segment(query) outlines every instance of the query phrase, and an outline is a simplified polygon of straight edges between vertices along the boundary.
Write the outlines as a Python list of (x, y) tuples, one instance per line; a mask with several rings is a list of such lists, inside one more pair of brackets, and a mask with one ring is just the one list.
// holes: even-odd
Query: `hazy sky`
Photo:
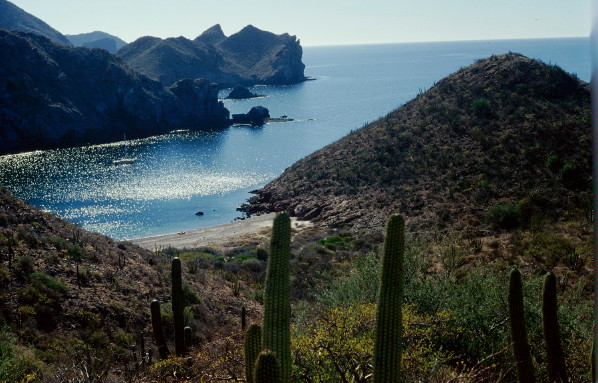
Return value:
[(130, 42), (141, 36), (150, 35), (164, 38), (182, 36), (194, 38), (210, 26), (220, 23), (226, 35), (233, 34), (248, 24), (279, 34), (287, 32), (300, 38), (303, 46), (319, 45), (465, 40), (590, 36), (592, 8), (589, 0), (344, 0), (167, 0), (10, 0), (16, 5), (44, 21), (64, 34), (74, 34), (99, 30), (110, 33)]

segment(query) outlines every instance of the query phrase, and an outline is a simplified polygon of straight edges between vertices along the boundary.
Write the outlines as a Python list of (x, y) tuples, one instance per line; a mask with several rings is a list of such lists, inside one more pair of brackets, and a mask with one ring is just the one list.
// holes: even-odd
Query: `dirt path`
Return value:
[[(178, 248), (194, 248), (206, 246), (214, 247), (231, 246), (241, 246), (246, 243), (257, 242), (269, 239), (271, 228), (275, 213), (271, 213), (252, 217), (247, 219), (210, 227), (193, 230), (182, 233), (177, 233), (151, 237), (130, 240), (130, 242), (144, 248), (151, 250), (162, 247), (163, 248), (171, 247)], [(293, 228), (303, 228), (311, 226), (311, 223), (307, 221), (298, 221), (293, 218), (291, 223)]]

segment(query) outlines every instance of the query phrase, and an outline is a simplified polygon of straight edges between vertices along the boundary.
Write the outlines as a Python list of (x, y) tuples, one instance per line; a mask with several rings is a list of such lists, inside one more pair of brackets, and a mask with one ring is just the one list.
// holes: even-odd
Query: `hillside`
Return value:
[(66, 37), (43, 21), (25, 11), (8, 1), (4, 0), (0, 0), (0, 28), (10, 30), (32, 33), (46, 37), (59, 44), (70, 45), (69, 41)]
[(179, 81), (169, 88), (138, 73), (104, 50), (58, 45), (41, 36), (19, 32), (9, 32), (0, 29), (0, 118), (0, 154), (11, 152), (104, 142), (119, 140), (125, 132), (129, 138), (144, 137), (181, 128), (203, 129), (228, 126), (229, 112), (217, 98), (218, 89), (205, 79)]
[(589, 208), (591, 201), (591, 138), (589, 85), (566, 73), (559, 68), (512, 53), (482, 60), (447, 77), (397, 110), (294, 164), (279, 177), (257, 192), (242, 209), (247, 212), (286, 210), (295, 216), (320, 222), (331, 227), (350, 227), (354, 230), (380, 230), (389, 211), (399, 211), (405, 216), (412, 231), (433, 231), (447, 227), (481, 233), (489, 230), (513, 228), (542, 218), (557, 217), (565, 210)]
[(224, 87), (237, 85), (272, 84), (292, 84), (305, 80), (304, 71), (305, 66), (302, 62), (302, 49), (296, 37), (286, 34), (278, 35), (258, 29), (250, 25), (227, 38), (219, 25), (214, 25), (192, 41), (183, 37), (163, 39), (148, 36), (140, 38), (119, 50), (117, 56), (142, 74), (168, 85), (185, 78), (206, 78)]
[[(38, 379), (29, 381), (58, 382), (71, 381), (85, 372), (90, 374), (92, 382), (104, 375), (101, 381), (126, 381), (134, 363), (147, 357), (141, 353), (153, 349), (154, 362), (157, 357), (149, 316), (149, 302), (158, 298), (167, 314), (170, 300), (170, 260), (172, 255), (162, 249), (149, 251), (125, 242), (116, 242), (107, 237), (86, 231), (26, 204), (4, 190), (0, 190), (0, 312), (0, 381), (12, 381), (20, 373), (35, 372)], [(233, 292), (234, 284), (200, 266), (193, 269), (194, 259), (188, 257), (183, 262), (184, 279), (188, 287), (186, 295), (191, 307), (189, 324), (193, 329), (196, 344), (201, 341), (205, 347), (223, 335), (228, 336), (240, 328), (240, 310), (243, 305), (247, 307), (249, 319), (256, 320), (262, 310), (257, 302)], [(172, 342), (172, 321), (166, 318), (164, 322), (168, 340)], [(8, 346), (18, 351), (14, 357), (17, 364), (11, 367)], [(93, 363), (86, 364), (85, 353), (91, 352)]]
[(114, 54), (121, 48), (127, 44), (127, 43), (118, 37), (99, 31), (95, 31), (93, 32), (74, 35), (65, 35), (74, 46), (81, 46), (91, 48), (102, 48)]

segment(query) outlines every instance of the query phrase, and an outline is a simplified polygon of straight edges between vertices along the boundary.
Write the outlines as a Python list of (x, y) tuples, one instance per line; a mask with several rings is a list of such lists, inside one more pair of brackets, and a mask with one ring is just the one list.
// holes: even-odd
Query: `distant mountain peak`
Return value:
[(302, 62), (302, 49), (296, 38), (287, 34), (277, 35), (249, 25), (242, 30), (228, 37), (225, 36), (220, 25), (216, 24), (192, 41), (183, 37), (162, 39), (148, 37), (140, 38), (117, 52), (117, 56), (141, 73), (166, 85), (171, 85), (184, 78), (198, 78), (203, 77), (224, 87), (237, 85), (270, 84), (291, 84), (305, 81), (304, 70), (305, 66)]
[(73, 45), (94, 48), (101, 48), (107, 50), (111, 53), (116, 53), (116, 51), (127, 44), (125, 41), (116, 36), (100, 31), (95, 31), (87, 33), (83, 33), (75, 35), (65, 35)]
[(40, 19), (32, 15), (10, 2), (5, 0), (0, 0), (0, 27), (9, 31), (18, 31), (36, 34), (46, 37), (57, 43), (65, 45), (70, 45), (69, 41), (66, 37), (56, 30)]
[(219, 23), (214, 25), (205, 31), (193, 41), (200, 42), (211, 45), (214, 45), (226, 39), (226, 37)]

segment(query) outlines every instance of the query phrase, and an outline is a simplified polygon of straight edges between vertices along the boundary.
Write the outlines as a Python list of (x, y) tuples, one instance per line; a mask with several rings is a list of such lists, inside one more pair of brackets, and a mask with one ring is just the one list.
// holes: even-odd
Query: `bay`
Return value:
[[(260, 187), (276, 177), (294, 162), (397, 108), (447, 75), (490, 55), (515, 52), (559, 66), (585, 81), (590, 81), (590, 38), (567, 38), (562, 39), (506, 40), (314, 47), (304, 47), (305, 74), (315, 80), (291, 86), (257, 86), (249, 90), (267, 97), (245, 100), (224, 100), (226, 107), (233, 113), (246, 113), (252, 106), (262, 105), (268, 108), (272, 117), (288, 116), (295, 121), (267, 124), (260, 128), (232, 127), (222, 131), (177, 133), (129, 141), (126, 145), (127, 156), (139, 158), (134, 164), (115, 166), (111, 162), (123, 155), (125, 142), (65, 149), (32, 152), (0, 157), (0, 184), (25, 201), (91, 230), (119, 239), (136, 238), (182, 231), (230, 222), (240, 215), (235, 208), (250, 197), (249, 191)], [(221, 97), (225, 97), (230, 89), (221, 90)]]

